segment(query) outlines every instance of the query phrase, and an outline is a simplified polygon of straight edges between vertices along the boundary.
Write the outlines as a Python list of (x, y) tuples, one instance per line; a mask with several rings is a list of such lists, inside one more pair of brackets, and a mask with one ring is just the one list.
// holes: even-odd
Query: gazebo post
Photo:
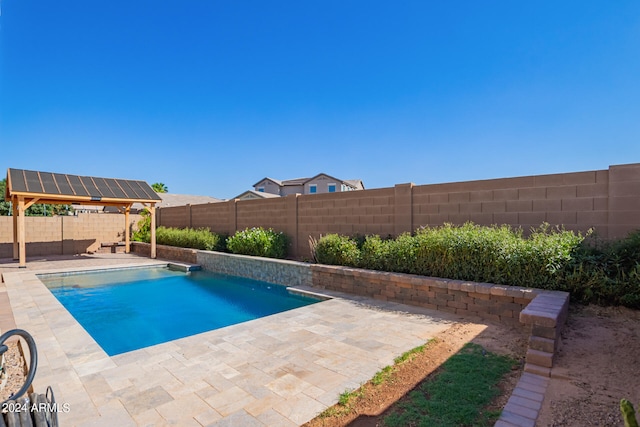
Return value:
[(13, 238), (13, 260), (19, 260), (19, 254), (18, 231), (18, 211), (17, 198), (12, 196), (12, 204)]
[(18, 209), (17, 221), (18, 229), (19, 251), (19, 268), (26, 268), (26, 242), (25, 219), (25, 199), (21, 195), (18, 199)]
[(151, 222), (150, 227), (150, 239), (151, 249), (150, 258), (155, 259), (156, 257), (156, 222), (155, 213), (156, 209), (155, 207), (155, 203), (150, 203), (150, 218)]
[(129, 223), (131, 203), (125, 206), (125, 253), (130, 253), (130, 227)]

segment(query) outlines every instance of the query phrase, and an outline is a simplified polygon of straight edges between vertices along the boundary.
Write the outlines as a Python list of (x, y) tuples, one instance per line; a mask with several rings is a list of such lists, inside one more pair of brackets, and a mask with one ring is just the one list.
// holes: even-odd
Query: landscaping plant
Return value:
[(132, 236), (132, 240), (136, 241), (149, 243), (150, 239), (151, 219), (149, 210), (145, 208), (146, 209), (141, 210), (139, 214), (143, 217), (137, 222), (137, 229), (133, 232)]
[(587, 303), (623, 305), (632, 308), (640, 308), (640, 231), (632, 232), (627, 238), (611, 242), (598, 242), (589, 234), (585, 235), (544, 224), (524, 236), (522, 230), (505, 226), (482, 226), (470, 223), (459, 226), (448, 224), (438, 227), (422, 227), (413, 234), (406, 233), (394, 238), (385, 239), (374, 235), (358, 238), (332, 234), (321, 237), (316, 244), (313, 257), (320, 263), (446, 278), (571, 292), (573, 300)]
[(183, 228), (185, 229), (162, 227), (158, 227), (156, 231), (156, 240), (158, 244), (187, 248), (214, 251), (224, 251), (224, 239), (219, 235), (210, 231), (209, 229), (201, 228), (203, 229)]
[(319, 263), (325, 264), (349, 266), (357, 266), (360, 252), (355, 241), (348, 237), (335, 234), (329, 234), (320, 238), (316, 245), (316, 251), (314, 257)]
[(625, 399), (621, 399), (620, 406), (624, 422), (625, 427), (639, 427), (638, 422), (635, 415), (635, 410), (633, 406), (629, 401)]
[(266, 257), (275, 258), (283, 258), (287, 255), (288, 243), (288, 238), (283, 232), (277, 232), (270, 228), (266, 229), (259, 227), (254, 227), (239, 231), (227, 239), (227, 249), (234, 254), (239, 254)]

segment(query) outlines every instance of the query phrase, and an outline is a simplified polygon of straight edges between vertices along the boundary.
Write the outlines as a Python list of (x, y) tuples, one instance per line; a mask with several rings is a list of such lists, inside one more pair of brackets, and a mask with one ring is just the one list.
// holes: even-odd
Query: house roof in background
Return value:
[(256, 186), (265, 180), (268, 180), (273, 182), (279, 186), (281, 186), (283, 185), (282, 181), (278, 180), (269, 177), (265, 177), (261, 179), (253, 185), (254, 187)]
[(213, 203), (221, 202), (223, 200), (208, 196), (192, 195), (179, 194), (167, 193), (158, 193), (158, 196), (163, 200), (155, 206), (157, 207), (164, 207), (179, 206), (200, 204)]
[(352, 179), (354, 180), (344, 180), (344, 183), (350, 185), (355, 188), (362, 187), (360, 188), (364, 189), (364, 184), (362, 180), (356, 179)]
[(39, 203), (47, 203), (104, 204), (102, 205), (138, 202), (143, 203), (156, 203), (162, 200), (146, 181), (94, 177), (8, 168), (7, 173), (7, 183), (5, 191), (5, 200), (9, 200), (14, 196), (23, 196), (28, 198), (37, 199)]
[(290, 186), (303, 185), (307, 180), (308, 182), (309, 178), (297, 178), (293, 179), (283, 180), (282, 183), (283, 186)]
[(236, 199), (245, 199), (258, 198), (262, 199), (269, 198), (277, 198), (282, 196), (278, 196), (280, 195), (265, 192), (261, 192), (253, 190), (248, 190), (233, 198)]

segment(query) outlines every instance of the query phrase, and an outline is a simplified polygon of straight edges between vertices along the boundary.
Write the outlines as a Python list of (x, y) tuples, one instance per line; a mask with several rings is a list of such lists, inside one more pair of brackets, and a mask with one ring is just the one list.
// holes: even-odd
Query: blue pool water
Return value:
[(266, 316), (318, 302), (314, 299), (291, 294), (283, 286), (247, 279), (201, 271), (187, 273), (173, 271), (166, 268), (132, 268), (121, 270), (65, 275), (46, 275), (39, 278), (63, 305), (109, 355), (114, 355)]

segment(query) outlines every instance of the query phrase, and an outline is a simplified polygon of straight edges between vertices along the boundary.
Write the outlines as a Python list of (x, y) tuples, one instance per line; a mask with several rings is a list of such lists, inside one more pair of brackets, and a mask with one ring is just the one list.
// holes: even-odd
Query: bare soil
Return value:
[(572, 306), (566, 327), (562, 337), (562, 346), (558, 354), (537, 425), (541, 427), (625, 426), (620, 414), (619, 403), (621, 398), (629, 399), (637, 410), (640, 403), (640, 311), (623, 308), (606, 308), (595, 306)]
[(336, 427), (340, 426), (371, 427), (382, 425), (382, 418), (393, 405), (424, 381), (428, 381), (442, 363), (458, 351), (468, 342), (475, 342), (491, 352), (510, 355), (521, 362), (499, 385), (502, 391), (501, 395), (494, 401), (489, 409), (501, 409), (506, 403), (520, 376), (527, 345), (527, 336), (522, 328), (499, 325), (483, 325), (467, 323), (457, 323), (436, 337), (434, 341), (429, 343), (425, 350), (409, 361), (399, 365), (390, 379), (376, 386), (369, 382), (362, 386), (362, 397), (356, 400), (348, 412), (338, 405), (333, 408), (337, 414), (332, 416), (319, 416), (305, 425), (305, 427)]

